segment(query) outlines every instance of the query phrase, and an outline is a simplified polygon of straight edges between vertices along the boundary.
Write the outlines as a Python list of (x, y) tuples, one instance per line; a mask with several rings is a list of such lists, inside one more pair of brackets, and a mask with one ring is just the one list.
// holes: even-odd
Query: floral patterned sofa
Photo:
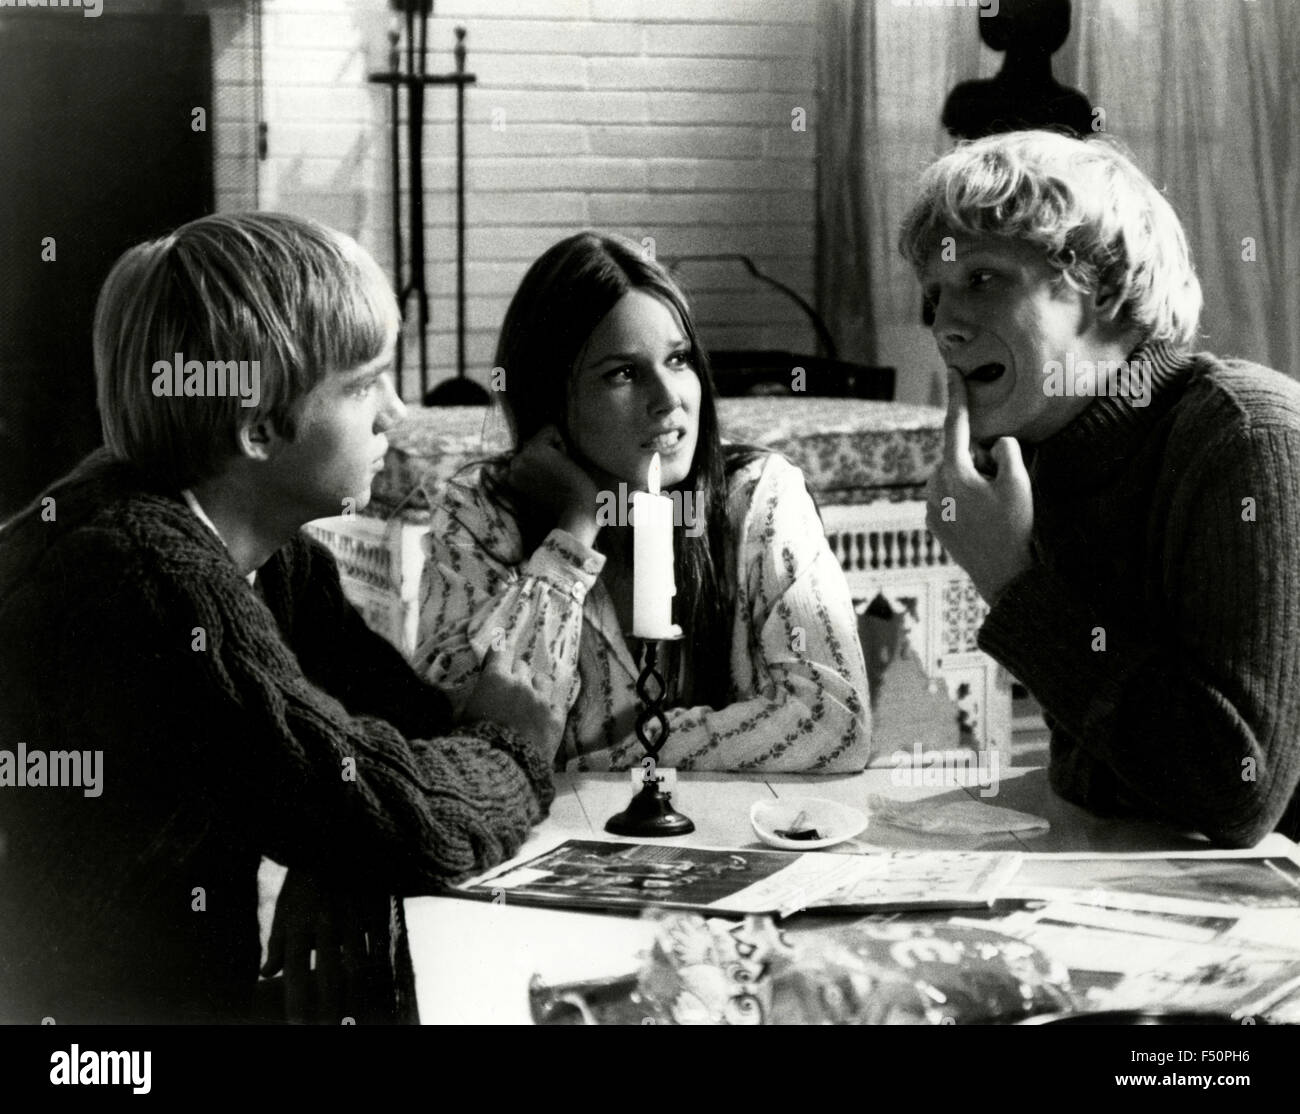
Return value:
[[(844, 568), (854, 599), (871, 681), (874, 730), (882, 762), (894, 755), (965, 747), (994, 748), (1010, 766), (1011, 708), (1010, 677), (976, 647), (976, 633), (987, 609), (968, 579), (925, 528), (924, 485), (941, 454), (943, 412), (936, 408), (854, 399), (766, 397), (720, 399), (720, 417), (727, 439), (778, 450), (801, 468), (820, 507), (829, 544)], [(337, 556), (346, 589), (372, 625), (408, 654), (414, 645), (429, 493), (467, 463), (508, 446), (508, 432), (502, 413), (492, 408), (416, 408), (392, 435), (385, 467), (376, 480), (371, 504), (363, 514), (318, 521), (309, 527)]]

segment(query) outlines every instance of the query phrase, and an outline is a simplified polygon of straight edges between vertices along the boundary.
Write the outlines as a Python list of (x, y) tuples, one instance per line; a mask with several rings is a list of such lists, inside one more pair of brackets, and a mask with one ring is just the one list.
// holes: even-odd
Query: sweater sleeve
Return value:
[[(186, 657), (197, 706), (217, 709), (230, 718), (231, 770), (246, 771), (238, 799), (264, 853), (287, 866), (308, 868), (327, 876), (362, 873), (398, 892), (425, 890), (444, 881), (494, 864), (514, 854), (554, 798), (548, 763), (533, 744), (491, 723), (451, 729), (435, 737), (407, 738), (390, 722), (372, 715), (357, 715), (307, 677), (264, 603), (236, 577), (235, 584), (185, 584), (165, 612), (169, 628), (204, 627), (207, 649)], [(315, 633), (335, 647), (357, 634), (344, 621), (332, 633), (320, 624)], [(337, 588), (317, 585), (314, 590), (329, 595)]]
[(268, 602), (280, 595), (287, 596), (281, 610), (290, 614), (291, 644), (308, 679), (333, 696), (353, 715), (371, 715), (387, 721), (408, 737), (427, 737), (445, 732), (451, 724), (451, 705), (442, 692), (417, 676), (401, 653), (379, 634), (373, 631), (344, 594), (333, 555), (316, 541), (303, 536), (289, 549), (293, 557), (284, 582), (265, 586)]
[(421, 609), (414, 665), (427, 680), (443, 689), (457, 707), (466, 699), (488, 653), (495, 650), (529, 665), (535, 674), (548, 679), (555, 719), (563, 722), (579, 696), (578, 662), (585, 601), (607, 558), (561, 529), (553, 529), (527, 561), (521, 560), (517, 528), (480, 491), (449, 484), (438, 503), (427, 537), (428, 553), (421, 588)]
[[(732, 655), (734, 702), (719, 710), (703, 706), (668, 711), (670, 734), (660, 754), (661, 764), (685, 769), (784, 772), (807, 771), (833, 773), (861, 771), (871, 758), (870, 714), (865, 666), (847, 582), (826, 541), (824, 529), (799, 470), (775, 454), (764, 458), (756, 484), (748, 483), (737, 493), (742, 519), (737, 566), (737, 615), (743, 617), (745, 647)], [(616, 748), (583, 756), (590, 768), (636, 766), (643, 752), (633, 732)]]
[(1162, 615), (1147, 617), (1119, 614), (1102, 602), (1088, 602), (1077, 586), (1039, 563), (1008, 585), (986, 618), (978, 643), (1028, 686), (1057, 724), (1053, 734), (1052, 782), (1060, 794), (1100, 813), (1131, 811), (1134, 806), (1177, 826), (1199, 830), (1223, 846), (1252, 846), (1278, 825), (1300, 780), (1300, 551), (1300, 431), (1266, 426), (1234, 431), (1195, 453), (1198, 464), (1177, 482), (1168, 505), (1158, 554), (1164, 577)]

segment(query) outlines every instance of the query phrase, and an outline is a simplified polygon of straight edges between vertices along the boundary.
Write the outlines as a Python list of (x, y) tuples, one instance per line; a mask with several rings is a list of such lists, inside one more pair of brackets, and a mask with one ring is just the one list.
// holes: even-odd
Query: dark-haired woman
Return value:
[(867, 682), (850, 596), (800, 472), (778, 454), (722, 447), (713, 384), (685, 297), (662, 267), (624, 239), (584, 232), (552, 247), (529, 269), (508, 310), (495, 359), (506, 374), (502, 399), (516, 449), (437, 492), (425, 568), (416, 668), (453, 697), (469, 690), (486, 656), (495, 649), (527, 664), (567, 722), (558, 764), (574, 769), (626, 768), (644, 756), (634, 733), (639, 642), (632, 637), (632, 534), (623, 493), (645, 489), (651, 458), (660, 455), (663, 488), (680, 512), (674, 538), (677, 591), (674, 616), (685, 637), (666, 646), (671, 734), (660, 756), (661, 764), (692, 769), (843, 772), (863, 769), (871, 755)]

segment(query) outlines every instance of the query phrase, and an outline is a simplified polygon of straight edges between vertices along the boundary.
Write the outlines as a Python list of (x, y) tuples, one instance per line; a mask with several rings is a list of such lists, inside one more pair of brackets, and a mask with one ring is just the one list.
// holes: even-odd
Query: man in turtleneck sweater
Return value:
[(958, 148), (928, 169), (899, 243), (918, 271), (933, 318), (933, 335), (950, 372), (945, 457), (930, 484), (930, 527), (991, 606), (978, 642), (1032, 690), (1051, 728), (1050, 782), (1061, 796), (1102, 815), (1147, 817), (1203, 833), (1216, 844), (1245, 848), (1274, 830), (1300, 836), (1300, 385), (1267, 368), (1190, 352), (1202, 299), (1177, 216), (1148, 179), (1112, 143), (1031, 131), (997, 136)]

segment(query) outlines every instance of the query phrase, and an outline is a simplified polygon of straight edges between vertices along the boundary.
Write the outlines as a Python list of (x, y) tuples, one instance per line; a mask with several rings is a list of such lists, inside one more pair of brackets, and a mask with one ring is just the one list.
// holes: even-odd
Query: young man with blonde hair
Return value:
[[(424, 684), (343, 598), (333, 558), (299, 532), (303, 522), (364, 507), (402, 407), (388, 372), (399, 324), (394, 296), (377, 264), (351, 240), (308, 220), (254, 212), (206, 217), (124, 254), (103, 286), (94, 327), (95, 369), (105, 444), (0, 530), (0, 917), (0, 1018), (17, 1023), (250, 1019), (258, 965), (257, 870), (263, 853), (291, 868), (284, 896), (308, 894), (305, 929), (287, 945), (286, 974), (300, 980), (315, 948), (318, 974), (332, 976), (357, 957), (356, 924), (331, 923), (311, 937), (313, 893), (421, 892), (512, 855), (553, 797), (549, 773), (559, 736), (542, 699), (498, 669), (473, 696), (464, 726), (452, 725), (441, 693)], [(100, 779), (94, 796), (48, 775), (69, 752), (95, 756)], [(212, 364), (247, 368), (224, 384), (207, 373)], [(294, 886), (300, 871), (318, 886)]]
[(1038, 697), (1051, 728), (1050, 780), (1059, 795), (1101, 814), (1147, 817), (1203, 833), (1218, 845), (1251, 846), (1273, 829), (1300, 834), (1300, 386), (1270, 369), (1193, 351), (1202, 298), (1179, 220), (1166, 200), (1117, 144), (1033, 131), (998, 135), (959, 147), (926, 170), (899, 244), (920, 275), (936, 343), (950, 373), (945, 456), (930, 485), (930, 527), (991, 606), (978, 641)]

